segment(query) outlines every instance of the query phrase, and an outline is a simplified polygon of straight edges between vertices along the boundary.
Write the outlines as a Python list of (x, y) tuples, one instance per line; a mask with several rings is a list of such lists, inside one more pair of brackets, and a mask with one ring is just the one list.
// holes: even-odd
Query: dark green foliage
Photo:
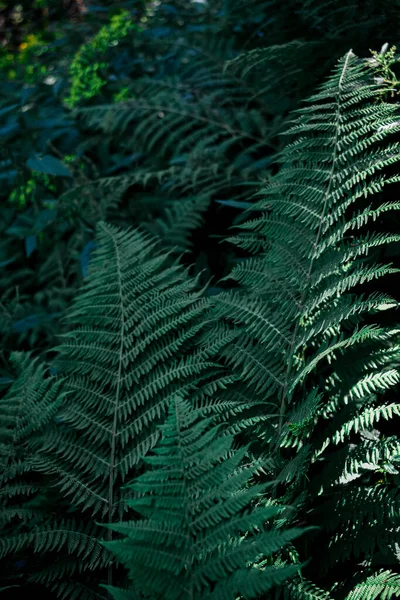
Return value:
[[(157, 426), (165, 412), (170, 398), (178, 392), (187, 393), (219, 367), (208, 360), (206, 347), (201, 358), (191, 350), (200, 334), (207, 326), (207, 300), (194, 290), (195, 282), (189, 279), (184, 269), (167, 255), (156, 250), (157, 243), (138, 231), (121, 232), (110, 226), (99, 224), (98, 247), (94, 251), (88, 280), (68, 313), (68, 333), (64, 334), (55, 364), (65, 380), (62, 390), (65, 398), (57, 411), (57, 417), (42, 433), (40, 447), (33, 461), (36, 471), (52, 479), (59, 492), (70, 504), (69, 513), (75, 513), (66, 521), (52, 523), (51, 529), (38, 528), (34, 533), (4, 539), (3, 551), (7, 553), (30, 544), (43, 553), (62, 549), (66, 544), (79, 561), (70, 557), (68, 561), (34, 574), (31, 579), (57, 585), (65, 598), (81, 593), (72, 583), (61, 579), (76, 572), (108, 566), (107, 556), (99, 555), (96, 539), (99, 535), (94, 525), (87, 526), (81, 517), (87, 510), (91, 518), (102, 518), (109, 521), (124, 514), (124, 501), (120, 491), (121, 485), (146, 453), (153, 447), (159, 436)], [(79, 579), (74, 585), (87, 585)], [(93, 597), (88, 589), (86, 598)]]
[(397, 598), (400, 594), (400, 579), (399, 575), (391, 573), (388, 571), (382, 571), (371, 576), (364, 582), (357, 585), (348, 596), (346, 600), (373, 600), (379, 597), (383, 599)]
[[(385, 185), (398, 183), (399, 177), (382, 170), (398, 161), (398, 143), (389, 139), (400, 129), (396, 121), (399, 111), (395, 104), (374, 103), (381, 90), (373, 81), (371, 68), (349, 52), (319, 93), (309, 99), (309, 105), (300, 111), (287, 133), (298, 136), (279, 156), (283, 168), (257, 196), (262, 198), (249, 209), (262, 214), (238, 227), (242, 232), (228, 240), (257, 255), (239, 263), (228, 277), (241, 284), (246, 294), (237, 291), (224, 293), (216, 297), (217, 313), (243, 326), (242, 343), (245, 352), (226, 351), (229, 362), (242, 362), (257, 391), (269, 395), (280, 393), (282, 414), (297, 387), (318, 366), (321, 375), (322, 364), (339, 352), (358, 343), (372, 339), (381, 344), (398, 332), (377, 329), (371, 325), (365, 328), (355, 327), (363, 313), (387, 310), (396, 306), (398, 302), (387, 295), (374, 293), (368, 296), (354, 295), (353, 290), (364, 283), (398, 271), (390, 265), (366, 262), (365, 255), (381, 246), (399, 241), (399, 234), (368, 231), (369, 222), (388, 212), (400, 209), (398, 202), (379, 202), (379, 193)], [(358, 393), (353, 389), (352, 394), (371, 393), (396, 382), (397, 375), (392, 371), (381, 382), (366, 378)], [(247, 355), (254, 348), (255, 354), (261, 347), (264, 370), (251, 371)], [(334, 394), (336, 380), (343, 393), (344, 380), (337, 374), (330, 386), (330, 394)], [(346, 383), (350, 391), (358, 380)], [(262, 345), (249, 344), (250, 338)], [(379, 145), (388, 136), (385, 146)]]
[[(174, 215), (183, 220), (178, 247), (196, 249), (185, 258), (195, 274), (202, 272), (202, 283), (228, 273), (232, 265), (232, 253), (218, 246), (217, 241), (240, 216), (226, 201), (244, 201), (270, 177), (275, 152), (282, 148), (280, 136), (289, 113), (329, 71), (334, 62), (352, 46), (357, 54), (366, 55), (373, 39), (375, 47), (389, 39), (397, 42), (398, 2), (356, 0), (346, 7), (348, 19), (343, 19), (343, 5), (338, 1), (286, 2), (195, 2), (149, 3), (133, 1), (108, 3), (88, 4), (84, 22), (64, 23), (61, 36), (48, 28), (36, 45), (29, 42), (14, 76), (0, 91), (0, 115), (2, 139), (7, 145), (6, 185), (1, 189), (2, 202), (0, 262), (5, 266), (1, 281), (4, 322), (1, 329), (10, 348), (50, 348), (60, 327), (60, 318), (82, 281), (81, 256), (93, 238), (97, 222), (106, 220), (116, 225), (140, 224), (164, 238)], [(32, 175), (26, 166), (28, 159), (46, 154), (65, 162), (73, 178), (51, 177), (47, 183), (41, 181), (24, 206), (18, 206), (18, 190), (31, 184)], [(128, 35), (122, 35), (127, 19), (117, 17), (121, 9), (130, 11), (131, 27)], [(73, 86), (82, 91), (73, 101), (75, 112), (71, 113), (68, 102)], [(97, 77), (88, 77), (87, 68), (93, 66)], [(76, 49), (76, 56), (71, 67), (69, 58)], [(34, 73), (26, 72), (34, 64)]]
[[(152, 467), (129, 486), (135, 497), (127, 503), (143, 519), (111, 526), (111, 530), (126, 535), (125, 539), (105, 543), (127, 567), (134, 582), (130, 598), (135, 598), (140, 592), (154, 599), (235, 599), (239, 593), (242, 598), (256, 598), (295, 573), (299, 566), (278, 566), (271, 563), (272, 555), (283, 548), (285, 544), (299, 536), (302, 530), (294, 529), (279, 531), (268, 528), (268, 523), (284, 509), (280, 506), (264, 500), (262, 494), (271, 484), (248, 486), (251, 478), (265, 466), (259, 459), (243, 465), (246, 447), (231, 453), (233, 436), (221, 434), (218, 427), (212, 426), (212, 419), (206, 419), (178, 397), (171, 402), (166, 424), (161, 427), (163, 438), (154, 450), (154, 455), (146, 457), (145, 462)], [(119, 591), (115, 590), (115, 599), (120, 598)], [(249, 507), (256, 499), (257, 506)]]
[[(4, 598), (19, 584), (26, 595), (46, 588), (65, 600), (91, 600), (112, 597), (156, 600), (165, 597), (183, 597), (192, 585), (192, 597), (273, 600), (382, 600), (399, 597), (399, 342), (397, 285), (399, 268), (399, 58), (386, 42), (398, 43), (399, 1), (335, 0), (165, 2), (103, 1), (88, 4), (85, 16), (11, 43), (0, 55), (4, 83), (0, 91), (0, 266), (0, 328), (3, 350), (0, 367), (0, 556), (1, 584)], [(211, 497), (203, 530), (196, 529), (194, 506)], [(317, 530), (286, 543), (288, 536), (311, 525)], [(161, 544), (149, 523), (167, 534)], [(176, 524), (187, 541), (177, 546)], [(215, 512), (222, 519), (218, 526), (207, 518)], [(241, 560), (231, 562), (230, 546)], [(177, 479), (160, 481), (167, 472)], [(224, 493), (234, 481), (236, 492)]]
[[(288, 133), (297, 136), (278, 157), (283, 168), (258, 195), (261, 199), (249, 210), (262, 213), (238, 227), (242, 232), (229, 240), (256, 255), (238, 264), (230, 275), (242, 288), (216, 296), (216, 312), (239, 326), (237, 341), (223, 350), (226, 360), (239, 370), (253, 392), (275, 400), (280, 423), (270, 436), (271, 448), (282, 447), (277, 478), (288, 487), (285, 497), (291, 502), (300, 497), (298, 511), (308, 521), (325, 527), (320, 543), (323, 547), (319, 569), (326, 573), (335, 563), (362, 558), (364, 568), (395, 563), (397, 484), (400, 443), (394, 426), (384, 434), (378, 421), (394, 421), (400, 416), (400, 404), (382, 400), (382, 393), (399, 383), (398, 329), (379, 324), (380, 314), (398, 306), (394, 298), (367, 285), (399, 270), (378, 257), (382, 246), (399, 242), (399, 234), (372, 230), (371, 223), (381, 215), (399, 210), (399, 203), (382, 199), (383, 186), (399, 183), (399, 176), (388, 169), (399, 160), (399, 145), (393, 136), (400, 130), (398, 105), (378, 102), (382, 89), (374, 83), (371, 65), (349, 52), (340, 62), (329, 79), (292, 121)], [(381, 489), (374, 474), (382, 473)], [(385, 504), (377, 500), (385, 494)]]
[[(68, 314), (69, 332), (64, 335), (56, 365), (68, 379), (67, 390), (71, 394), (58, 416), (67, 427), (62, 435), (50, 431), (46, 445), (48, 452), (43, 460), (46, 469), (64, 475), (59, 482), (65, 492), (72, 495), (73, 502), (95, 514), (106, 515), (111, 519), (121, 503), (119, 497), (112, 492), (117, 477), (123, 481), (132, 468), (157, 440), (156, 424), (165, 411), (170, 396), (180, 390), (188, 390), (201, 379), (203, 372), (213, 364), (192, 356), (190, 349), (199, 333), (207, 324), (207, 300), (194, 290), (195, 282), (188, 279), (184, 269), (170, 260), (168, 254), (156, 253), (154, 241), (137, 231), (121, 232), (112, 227), (99, 224), (98, 248), (94, 251), (88, 280)], [(71, 470), (82, 466), (82, 480)]]
[[(25, 516), (23, 510), (19, 510), (18, 504), (14, 504), (15, 498), (22, 496), (34, 496), (38, 489), (38, 483), (29, 479), (33, 470), (34, 450), (45, 428), (53, 418), (63, 400), (63, 396), (60, 392), (61, 380), (55, 383), (49, 378), (45, 378), (45, 368), (27, 354), (15, 353), (11, 356), (12, 364), (18, 369), (19, 373), (12, 385), (0, 402), (1, 422), (0, 434), (1, 438), (1, 487), (2, 511), (0, 517), (3, 525), (13, 520), (15, 516), (20, 518)], [(30, 519), (34, 518), (34, 510), (27, 507), (31, 504), (27, 501), (26, 506), (26, 517)], [(34, 506), (34, 501), (30, 503)]]
[[(45, 429), (53, 419), (65, 395), (61, 390), (62, 380), (55, 382), (54, 378), (46, 377), (46, 368), (28, 354), (14, 353), (11, 357), (13, 366), (18, 372), (12, 385), (0, 402), (0, 526), (2, 534), (0, 541), (0, 555), (6, 555), (10, 546), (16, 554), (15, 559), (22, 555), (18, 541), (26, 536), (27, 527), (34, 529), (48, 526), (49, 522), (53, 525), (51, 513), (54, 509), (50, 491), (44, 483), (35, 471), (34, 462), (38, 446)], [(2, 581), (16, 576), (12, 566), (3, 560), (1, 570)]]

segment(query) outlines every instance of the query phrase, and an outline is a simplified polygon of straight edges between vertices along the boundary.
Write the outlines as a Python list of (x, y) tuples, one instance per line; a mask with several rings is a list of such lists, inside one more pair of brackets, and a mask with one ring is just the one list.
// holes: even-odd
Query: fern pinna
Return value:
[[(230, 241), (255, 255), (239, 262), (228, 277), (240, 284), (239, 289), (216, 296), (214, 310), (237, 330), (235, 343), (223, 348), (225, 359), (247, 382), (248, 396), (276, 403), (277, 420), (269, 425), (269, 438), (272, 449), (281, 449), (276, 458), (275, 472), (282, 485), (278, 488), (287, 500), (297, 503), (298, 517), (323, 527), (319, 549), (308, 572), (332, 573), (331, 566), (341, 561), (343, 567), (353, 564), (336, 593), (341, 599), (360, 573), (365, 578), (381, 565), (396, 565), (395, 548), (398, 524), (397, 509), (399, 498), (396, 480), (400, 447), (394, 424), (400, 413), (400, 403), (384, 399), (383, 393), (398, 383), (398, 328), (380, 324), (380, 315), (397, 307), (398, 301), (378, 289), (381, 278), (399, 271), (390, 264), (377, 261), (382, 248), (400, 240), (399, 234), (374, 230), (373, 223), (400, 209), (400, 203), (382, 196), (387, 186), (400, 182), (400, 177), (391, 167), (400, 161), (399, 145), (394, 135), (400, 131), (398, 104), (384, 101), (385, 89), (378, 77), (378, 60), (361, 60), (350, 51), (338, 64), (324, 85), (295, 113), (287, 133), (295, 137), (278, 157), (281, 167), (248, 210), (262, 214), (244, 223)], [(381, 420), (394, 421), (389, 434), (379, 426)], [(328, 586), (335, 584), (327, 575), (321, 579)], [(382, 473), (378, 486), (376, 474)]]
[[(261, 494), (272, 484), (248, 484), (251, 478), (264, 468), (262, 459), (243, 463), (247, 447), (231, 452), (233, 437), (224, 433), (198, 410), (193, 410), (189, 402), (177, 397), (172, 400), (166, 422), (161, 428), (164, 435), (152, 454), (143, 460), (151, 467), (128, 487), (135, 495), (127, 503), (143, 519), (109, 526), (112, 530), (125, 535), (124, 539), (105, 543), (129, 569), (132, 585), (131, 592), (110, 588), (115, 599), (147, 597), (157, 600), (233, 600), (239, 594), (242, 599), (257, 598), (295, 573), (300, 565), (274, 565), (271, 556), (306, 530), (302, 529), (271, 530), (267, 523), (282, 511), (282, 507), (268, 502)], [(253, 505), (258, 498), (258, 506)]]

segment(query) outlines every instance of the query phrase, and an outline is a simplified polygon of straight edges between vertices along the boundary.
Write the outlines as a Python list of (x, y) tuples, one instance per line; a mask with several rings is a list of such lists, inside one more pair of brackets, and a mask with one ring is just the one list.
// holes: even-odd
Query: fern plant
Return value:
[[(383, 276), (398, 273), (398, 268), (377, 259), (383, 248), (400, 240), (398, 233), (374, 231), (372, 223), (387, 214), (395, 215), (400, 203), (382, 198), (382, 190), (400, 181), (400, 177), (391, 168), (399, 163), (399, 145), (394, 136), (400, 129), (398, 105), (381, 101), (383, 83), (374, 81), (374, 62), (360, 60), (350, 51), (339, 63), (328, 80), (308, 102), (307, 106), (298, 110), (287, 133), (296, 137), (278, 157), (282, 167), (249, 210), (262, 214), (244, 223), (230, 241), (255, 255), (239, 262), (228, 277), (241, 285), (236, 291), (220, 293), (215, 299), (216, 314), (226, 319), (236, 333), (235, 343), (224, 347), (221, 353), (247, 383), (249, 396), (274, 403), (278, 421), (270, 425), (267, 439), (278, 452), (275, 469), (286, 502), (297, 502), (298, 516), (325, 528), (320, 540), (325, 550), (313, 558), (313, 567), (327, 573), (338, 561), (363, 560), (366, 576), (370, 567), (396, 562), (393, 549), (397, 530), (393, 518), (398, 500), (396, 480), (399, 442), (395, 432), (395, 421), (400, 412), (399, 403), (382, 399), (382, 395), (399, 382), (398, 328), (379, 324), (379, 316), (397, 307), (397, 300), (376, 288)], [(389, 435), (376, 429), (381, 419), (394, 422)], [(377, 486), (372, 473), (383, 473), (382, 489)], [(384, 506), (376, 503), (381, 491), (388, 497)], [(343, 580), (350, 582), (353, 572)], [(361, 529), (368, 522), (368, 532)]]
[[(397, 60), (386, 44), (379, 55), (360, 61), (351, 51), (340, 62), (306, 107), (290, 112), (348, 45), (366, 50), (372, 38), (379, 43), (398, 34), (398, 2), (354, 0), (345, 8), (338, 0), (126, 3), (132, 14), (114, 19), (119, 49), (107, 47), (113, 42), (107, 25), (94, 40), (111, 60), (96, 89), (69, 116), (61, 106), (63, 83), (52, 88), (42, 80), (36, 90), (6, 85), (1, 93), (2, 135), (11, 152), (1, 164), (1, 336), (7, 348), (34, 348), (51, 356), (52, 340), (63, 329), (66, 334), (53, 363), (59, 375), (52, 379), (31, 358), (21, 358), (23, 371), (0, 405), (5, 425), (2, 429), (1, 570), (7, 575), (5, 587), (16, 582), (42, 582), (65, 600), (104, 598), (106, 581), (116, 597), (135, 597), (135, 590), (116, 589), (125, 584), (125, 570), (113, 560), (112, 547), (123, 553), (133, 547), (145, 557), (143, 539), (135, 537), (144, 521), (131, 512), (140, 507), (145, 518), (147, 497), (161, 504), (164, 496), (140, 495), (130, 506), (136, 488), (162, 472), (147, 467), (153, 461), (167, 464), (172, 455), (143, 458), (158, 442), (170, 400), (185, 413), (184, 420), (203, 432), (195, 444), (213, 435), (204, 421), (194, 425), (194, 415), (212, 417), (226, 436), (214, 440), (222, 454), (206, 455), (212, 473), (234, 464), (245, 448), (248, 465), (236, 471), (251, 474), (250, 465), (262, 465), (267, 474), (262, 499), (247, 478), (238, 494), (276, 513), (255, 535), (241, 530), (237, 548), (250, 548), (252, 539), (267, 539), (300, 523), (320, 526), (317, 543), (309, 544), (306, 535), (266, 558), (250, 556), (254, 568), (228, 574), (226, 594), (242, 594), (241, 577), (283, 575), (287, 567), (297, 574), (264, 594), (269, 600), (370, 600), (398, 597), (398, 479), (400, 442), (397, 434), (400, 407), (395, 393), (399, 381), (399, 329), (394, 312), (399, 302), (389, 294), (386, 275), (397, 275), (399, 205), (390, 191), (398, 189), (398, 81), (390, 65)], [(57, 154), (63, 174), (36, 180), (29, 171), (41, 155)], [(233, 222), (240, 227), (228, 250), (217, 252), (216, 242)], [(209, 578), (195, 592), (218, 598), (225, 590)], [(209, 573), (207, 560), (226, 546), (191, 561)], [(172, 595), (191, 570), (179, 570), (170, 589)], [(67, 320), (59, 319), (86, 278)], [(16, 558), (27, 557), (27, 566), (14, 578)], [(150, 590), (144, 563), (139, 590)], [(208, 284), (232, 268), (219, 289)], [(52, 73), (64, 80), (64, 58)], [(98, 243), (87, 279), (88, 252)], [(125, 541), (115, 541), (119, 526), (128, 536)], [(179, 267), (176, 257), (183, 251), (187, 269)], [(170, 413), (163, 445), (174, 426)], [(293, 137), (285, 148), (281, 134), (284, 131)], [(144, 15), (133, 36), (132, 22)], [(73, 81), (75, 92), (85, 81)], [(135, 486), (123, 487), (135, 475)], [(14, 107), (9, 90), (19, 98)]]
[[(34, 468), (35, 451), (45, 429), (53, 419), (66, 394), (62, 390), (62, 380), (55, 381), (54, 377), (46, 377), (46, 368), (29, 354), (20, 352), (12, 354), (11, 361), (17, 374), (11, 386), (0, 402), (0, 527), (2, 533), (0, 543), (0, 553), (4, 552), (8, 538), (25, 534), (27, 528), (40, 527), (51, 522), (55, 498), (45, 494), (45, 483), (38, 475)], [(16, 576), (14, 564), (20, 558), (27, 559), (26, 554), (20, 553), (18, 543), (14, 549), (13, 560), (3, 561), (1, 571), (2, 584)], [(31, 557), (30, 561), (34, 566), (35, 560)]]
[(394, 598), (398, 598), (400, 595), (400, 575), (383, 570), (369, 577), (364, 582), (360, 583), (350, 592), (346, 598), (346, 600), (375, 600), (380, 597), (383, 600)]
[(135, 494), (127, 503), (142, 519), (108, 526), (111, 530), (125, 535), (124, 539), (104, 543), (128, 569), (133, 583), (131, 592), (110, 588), (115, 599), (146, 597), (154, 599), (216, 599), (256, 598), (295, 573), (299, 565), (275, 565), (272, 556), (306, 530), (295, 528), (283, 530), (273, 529), (268, 525), (283, 508), (264, 500), (262, 494), (272, 483), (247, 485), (250, 479), (263, 470), (263, 461), (257, 460), (244, 463), (247, 447), (231, 452), (233, 436), (225, 434), (198, 410), (193, 410), (189, 403), (176, 396), (171, 402), (167, 420), (161, 427), (163, 436), (153, 453), (144, 460), (151, 467), (127, 487)]
[[(57, 412), (57, 419), (46, 426), (33, 462), (36, 471), (50, 478), (70, 507), (68, 513), (62, 521), (53, 520), (52, 525), (20, 535), (2, 537), (2, 555), (31, 544), (46, 557), (49, 565), (31, 574), (30, 579), (57, 588), (63, 598), (96, 598), (90, 569), (108, 569), (108, 581), (112, 583), (113, 569), (107, 553), (98, 551), (99, 528), (93, 524), (92, 519), (103, 519), (109, 522), (122, 517), (126, 508), (120, 488), (124, 481), (140, 467), (142, 457), (154, 446), (160, 435), (156, 425), (162, 420), (170, 398), (178, 392), (186, 394), (200, 382), (219, 372), (222, 367), (210, 361), (206, 346), (201, 357), (191, 350), (197, 337), (210, 325), (207, 317), (208, 303), (195, 288), (196, 282), (188, 278), (186, 271), (167, 255), (157, 250), (157, 243), (138, 230), (121, 231), (104, 224), (99, 226), (98, 246), (95, 250), (88, 278), (68, 316), (68, 328), (54, 364), (65, 380), (62, 389), (66, 396)], [(68, 558), (64, 553), (66, 548), (72, 553)]]

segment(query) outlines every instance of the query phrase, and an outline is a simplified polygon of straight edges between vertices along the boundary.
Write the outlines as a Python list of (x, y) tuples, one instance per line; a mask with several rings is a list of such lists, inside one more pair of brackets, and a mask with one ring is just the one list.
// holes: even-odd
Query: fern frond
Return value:
[(283, 600), (333, 600), (333, 598), (328, 591), (321, 589), (311, 582), (299, 576), (298, 575), (295, 579), (287, 584), (283, 590)]
[[(25, 549), (29, 545), (26, 532), (27, 527), (46, 527), (49, 521), (49, 502), (43, 495), (43, 489), (46, 485), (35, 470), (34, 465), (41, 439), (45, 429), (49, 427), (66, 396), (65, 392), (62, 388), (62, 379), (56, 381), (54, 377), (47, 377), (47, 368), (29, 353), (20, 352), (11, 354), (11, 361), (17, 373), (17, 377), (0, 402), (0, 558), (3, 559), (10, 552), (18, 554), (20, 549)], [(10, 575), (9, 570), (2, 568), (2, 576)]]
[[(129, 486), (137, 498), (128, 501), (129, 506), (143, 516), (142, 520), (132, 522), (109, 525), (112, 530), (124, 535), (124, 539), (103, 543), (128, 567), (135, 590), (156, 598), (187, 598), (232, 599), (237, 597), (252, 598), (280, 583), (296, 572), (298, 566), (270, 566), (259, 569), (251, 566), (260, 555), (271, 556), (302, 533), (301, 529), (276, 530), (268, 528), (268, 523), (282, 508), (271, 505), (250, 508), (250, 504), (266, 487), (254, 484), (247, 489), (242, 488), (262, 466), (260, 460), (241, 465), (246, 453), (246, 447), (230, 454), (233, 436), (218, 434), (218, 427), (212, 426), (212, 418), (204, 418), (201, 411), (191, 409), (190, 404), (177, 396), (171, 403), (167, 421), (162, 427), (163, 436), (153, 455), (145, 458), (145, 462), (154, 466)], [(115, 590), (115, 598), (125, 597)]]
[[(98, 229), (98, 240), (84, 285), (67, 315), (67, 333), (63, 334), (55, 364), (60, 377), (43, 381), (27, 368), (24, 380), (13, 385), (10, 391), (17, 399), (24, 400), (22, 387), (28, 383), (35, 387), (29, 393), (34, 407), (18, 423), (21, 430), (13, 436), (31, 435), (42, 422), (46, 424), (35, 444), (30, 466), (36, 473), (41, 491), (43, 480), (53, 485), (62, 500), (59, 509), (60, 524), (51, 513), (41, 522), (32, 521), (30, 531), (11, 532), (1, 540), (2, 555), (29, 548), (37, 555), (45, 556), (49, 564), (43, 570), (39, 565), (29, 579), (44, 584), (66, 598), (94, 598), (99, 581), (90, 580), (93, 568), (99, 573), (108, 568), (111, 579), (115, 567), (110, 564), (108, 552), (99, 550), (99, 530), (81, 516), (85, 511), (111, 522), (117, 513), (121, 517), (127, 509), (121, 486), (143, 463), (142, 459), (157, 442), (160, 435), (157, 425), (163, 421), (169, 400), (178, 392), (185, 397), (202, 382), (223, 371), (212, 359), (210, 321), (207, 317), (209, 302), (196, 287), (197, 281), (188, 277), (187, 273), (169, 253), (162, 253), (153, 237), (137, 230), (122, 231), (101, 223)], [(15, 489), (15, 477), (23, 472), (24, 465), (15, 460), (7, 476), (10, 480), (9, 497), (28, 491), (25, 484), (19, 489)], [(35, 506), (18, 507), (14, 501), (2, 518), (13, 519), (19, 515), (26, 520)], [(17, 418), (17, 411), (8, 395), (2, 403), (8, 420)], [(192, 350), (201, 341), (202, 353)]]
[[(383, 141), (392, 129), (377, 130), (396, 118), (396, 105), (373, 105), (374, 99), (379, 93), (379, 87), (370, 82), (369, 66), (349, 52), (320, 91), (309, 99), (313, 112), (300, 108), (288, 133), (305, 136), (298, 141), (288, 145), (282, 154), (283, 167), (261, 194), (263, 198), (249, 210), (264, 211), (261, 217), (248, 221), (238, 227), (246, 233), (231, 240), (254, 253), (254, 240), (258, 238), (262, 256), (244, 261), (231, 272), (230, 278), (240, 283), (247, 297), (238, 292), (222, 294), (216, 297), (216, 312), (236, 324), (262, 348), (264, 369), (270, 365), (274, 378), (284, 380), (281, 403), (284, 408), (299, 384), (319, 365), (355, 343), (364, 343), (374, 331), (367, 327), (348, 333), (344, 326), (360, 300), (353, 295), (347, 299), (349, 290), (397, 271), (388, 265), (364, 265), (357, 256), (350, 252), (353, 243), (341, 221), (358, 200), (361, 191), (377, 182), (383, 183), (380, 173), (390, 163), (398, 161), (397, 144), (391, 144), (389, 151), (381, 144), (370, 161), (367, 148)], [(369, 131), (358, 110), (374, 109), (373, 134)], [(311, 344), (314, 350), (306, 361), (300, 357)], [(365, 376), (363, 389), (375, 378), (382, 380), (379, 375)], [(274, 369), (267, 353), (273, 346), (275, 363)], [(325, 337), (330, 328), (335, 335), (329, 343)], [(332, 238), (332, 232), (339, 223), (341, 233)], [(304, 147), (306, 139), (319, 151)], [(354, 222), (353, 228), (362, 229), (363, 222)], [(351, 144), (352, 155), (347, 155), (344, 150)], [(387, 209), (396, 209), (397, 203), (388, 203)], [(360, 173), (360, 165), (366, 164), (365, 174)], [(362, 240), (357, 246), (362, 247), (369, 241)], [(341, 328), (335, 334), (334, 322)], [(380, 234), (381, 241), (391, 236)], [(253, 383), (260, 386), (254, 374)], [(250, 361), (242, 359), (243, 363), (249, 366)], [(235, 360), (231, 351), (229, 360)]]
[[(398, 273), (398, 268), (380, 260), (382, 246), (397, 241), (390, 231), (375, 230), (376, 219), (397, 213), (399, 206), (397, 201), (382, 201), (381, 196), (388, 186), (400, 182), (393, 169), (400, 162), (399, 144), (392, 135), (398, 131), (399, 110), (397, 104), (381, 101), (381, 87), (374, 79), (370, 64), (358, 58), (350, 51), (339, 62), (328, 79), (307, 102), (307, 106), (294, 111), (287, 133), (295, 138), (277, 157), (280, 167), (247, 210), (248, 220), (236, 227), (239, 233), (228, 240), (252, 255), (239, 261), (228, 277), (235, 282), (235, 289), (212, 297), (217, 317), (224, 319), (235, 334), (235, 342), (223, 348), (222, 356), (248, 388), (247, 396), (261, 393), (269, 403), (275, 396), (275, 413), (280, 416), (269, 437), (270, 444), (278, 453), (275, 463), (277, 481), (287, 484), (287, 497), (292, 499), (307, 490), (302, 509), (305, 520), (323, 524), (328, 531), (325, 549), (316, 560), (320, 570), (362, 554), (370, 562), (378, 552), (389, 556), (397, 530), (380, 514), (368, 536), (355, 533), (367, 520), (368, 509), (362, 500), (372, 484), (372, 473), (381, 473), (388, 493), (395, 487), (397, 438), (363, 440), (365, 436), (382, 427), (380, 420), (386, 420), (393, 427), (398, 418), (399, 409), (395, 400), (381, 401), (381, 395), (398, 385), (398, 329), (380, 325), (383, 313), (398, 307), (398, 301), (380, 292), (381, 278)], [(336, 537), (329, 531), (329, 498), (340, 496), (356, 498), (354, 510)], [(325, 519), (319, 513), (322, 493)]]
[(157, 254), (153, 240), (137, 231), (122, 232), (102, 224), (99, 230), (99, 248), (95, 250), (91, 271), (83, 289), (69, 313), (69, 322), (75, 324), (75, 329), (64, 336), (64, 342), (59, 348), (58, 366), (68, 378), (69, 401), (58, 414), (64, 428), (57, 427), (48, 433), (40, 466), (47, 472), (57, 473), (61, 490), (71, 495), (74, 503), (96, 513), (113, 515), (120, 500), (109, 491), (114, 489), (116, 478), (123, 480), (145, 452), (155, 443), (157, 436), (153, 425), (163, 416), (168, 398), (178, 390), (191, 389), (212, 362), (195, 360), (186, 350), (202, 327), (200, 320), (207, 308), (207, 301), (194, 291), (194, 282), (188, 280), (185, 271), (169, 261), (168, 254)]
[(388, 600), (400, 597), (400, 575), (387, 570), (383, 570), (368, 577), (365, 581), (360, 583), (346, 596), (346, 600), (375, 600), (379, 598), (381, 600)]

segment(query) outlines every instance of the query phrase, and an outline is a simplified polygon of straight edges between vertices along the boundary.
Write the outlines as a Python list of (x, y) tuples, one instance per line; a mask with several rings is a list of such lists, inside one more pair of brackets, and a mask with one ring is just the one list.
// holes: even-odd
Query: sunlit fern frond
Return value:
[[(270, 440), (272, 448), (282, 449), (277, 480), (291, 486), (293, 495), (308, 489), (307, 520), (313, 515), (313, 503), (329, 506), (330, 497), (354, 495), (362, 499), (373, 483), (372, 471), (386, 471), (384, 483), (388, 493), (393, 489), (396, 466), (397, 439), (365, 442), (358, 436), (382, 427), (383, 420), (395, 427), (400, 408), (395, 401), (382, 401), (382, 396), (399, 384), (399, 329), (384, 325), (387, 313), (398, 307), (397, 300), (381, 292), (381, 278), (398, 273), (399, 269), (379, 258), (384, 247), (400, 241), (398, 234), (391, 232), (386, 214), (396, 215), (400, 205), (395, 199), (387, 200), (383, 193), (400, 182), (396, 169), (400, 156), (396, 135), (400, 130), (399, 105), (384, 101), (370, 61), (360, 60), (350, 51), (337, 65), (332, 74), (305, 106), (294, 112), (288, 133), (294, 137), (277, 158), (281, 167), (247, 212), (257, 215), (237, 227), (239, 233), (228, 240), (254, 256), (238, 261), (228, 278), (235, 281), (236, 289), (213, 297), (216, 317), (223, 319), (235, 334), (234, 342), (222, 348), (222, 356), (246, 384), (254, 397), (267, 404), (273, 402), (279, 419)], [(370, 559), (386, 545), (386, 553), (390, 556), (396, 533), (382, 514), (363, 548), (364, 539), (352, 540), (352, 530), (368, 519), (361, 500), (340, 534), (340, 549), (333, 538), (315, 564), (334, 561), (355, 557), (363, 550)], [(318, 520), (330, 532), (327, 508)], [(373, 468), (367, 478), (363, 468), (367, 463)], [(383, 225), (376, 227), (377, 218), (381, 218)]]

